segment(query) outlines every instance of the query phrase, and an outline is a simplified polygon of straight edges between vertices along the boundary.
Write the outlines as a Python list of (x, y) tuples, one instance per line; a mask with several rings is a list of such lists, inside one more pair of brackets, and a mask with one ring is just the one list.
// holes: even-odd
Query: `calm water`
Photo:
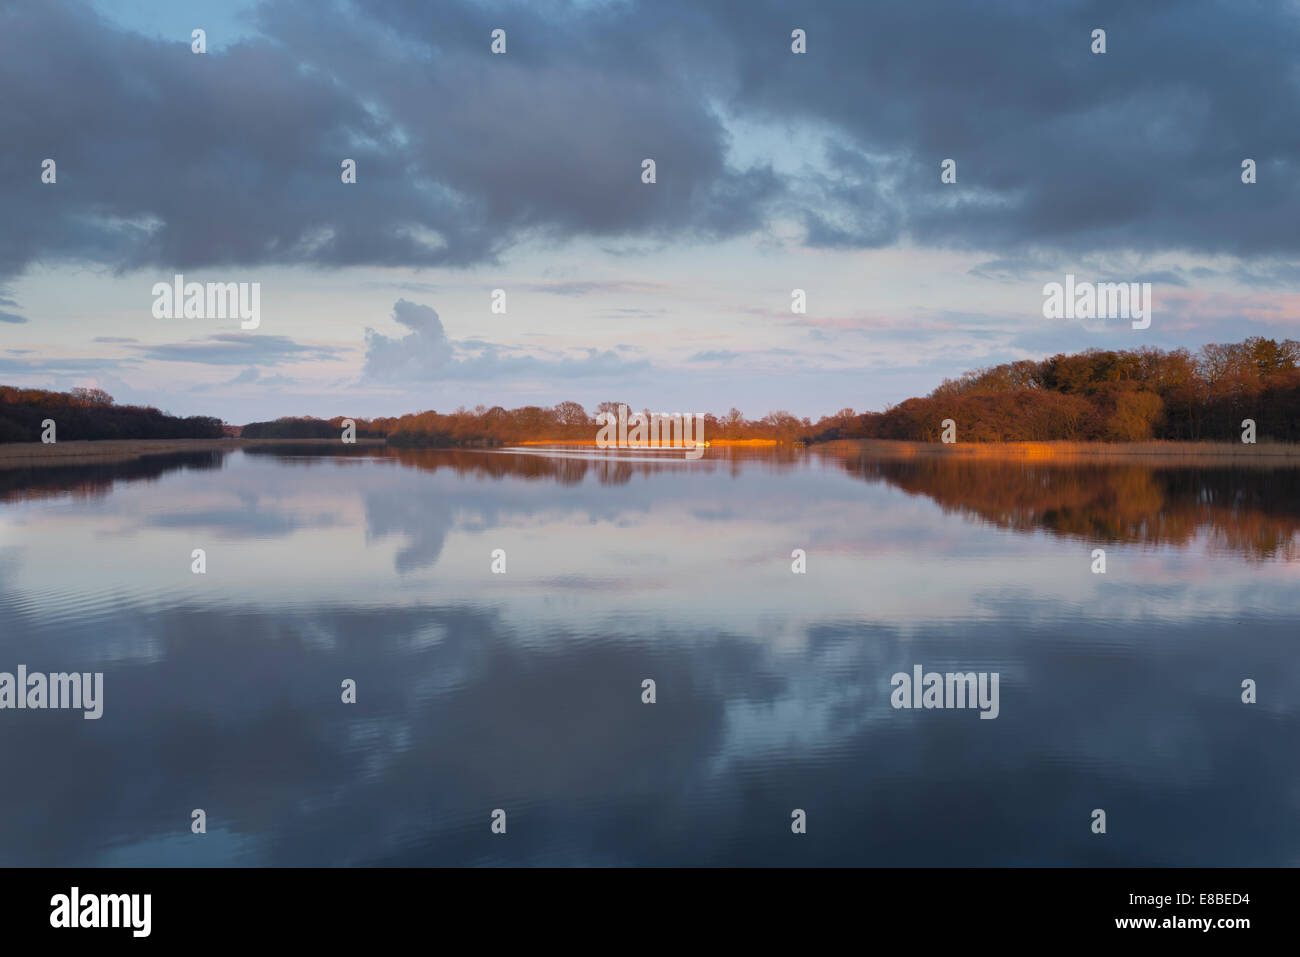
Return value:
[[(91, 722), (75, 711), (0, 710), (0, 865), (689, 864), (1033, 864), (1300, 865), (1300, 645), (1300, 470), (1065, 467), (875, 460), (810, 452), (710, 455), (694, 464), (645, 453), (615, 461), (579, 453), (359, 453), (345, 455), (234, 453), (151, 459), (139, 464), (0, 473), (0, 670), (104, 672), (103, 718)], [(923, 669), (1000, 674), (1000, 716), (982, 721), (976, 710), (897, 710), (890, 705), (892, 674)], [(1258, 681), (1258, 704), (1241, 703), (1242, 679)], [(206, 810), (207, 834), (190, 833), (193, 808)], [(1092, 809), (1106, 810), (1107, 834), (1090, 832)], [(1107, 574), (1090, 572), (1095, 547), (1106, 548)], [(194, 548), (206, 549), (207, 574), (190, 572)], [(807, 811), (807, 834), (791, 834), (794, 808)], [(495, 808), (507, 811), (507, 834), (490, 833)], [(807, 551), (807, 574), (792, 574), (792, 550)], [(343, 679), (357, 681), (357, 703), (341, 702)], [(491, 573), (493, 549), (506, 551), (506, 574)], [(657, 703), (641, 703), (644, 678), (656, 681)]]

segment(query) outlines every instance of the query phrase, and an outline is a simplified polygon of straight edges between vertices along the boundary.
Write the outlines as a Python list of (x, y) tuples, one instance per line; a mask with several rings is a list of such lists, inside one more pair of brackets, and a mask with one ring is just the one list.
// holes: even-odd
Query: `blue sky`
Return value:
[[(463, 405), (619, 401), (658, 408), (808, 415), (885, 406), (976, 366), (1093, 347), (1188, 346), (1260, 335), (1295, 338), (1300, 317), (1300, 8), (1295, 3), (1203, 2), (780, 3), (769, 0), (633, 3), (209, 2), (18, 0), (0, 11), (0, 299), (0, 382), (46, 387), (100, 386), (121, 400), (241, 422), (290, 414), (375, 415)], [(1042, 286), (1069, 273), (1088, 281), (1151, 281), (1155, 316), (1147, 331), (1120, 320), (1044, 320)], [(222, 319), (155, 319), (151, 287), (179, 273), (196, 282), (260, 282), (263, 315), (256, 331)], [(341, 159), (357, 160), (357, 183), (340, 182)], [(792, 29), (807, 30), (807, 54), (790, 52)], [(490, 53), (492, 29), (506, 29), (507, 53)], [(40, 182), (42, 159), (57, 160), (57, 183)], [(943, 159), (957, 160), (957, 183), (940, 183)], [(208, 53), (191, 53), (193, 28), (206, 30)], [(1242, 159), (1257, 161), (1257, 183), (1241, 183)], [(656, 183), (641, 183), (643, 158), (656, 159)], [(791, 312), (793, 289), (806, 290), (807, 314)], [(1107, 30), (1107, 53), (1090, 51), (1096, 27)], [(490, 311), (493, 289), (506, 291), (506, 314)]]

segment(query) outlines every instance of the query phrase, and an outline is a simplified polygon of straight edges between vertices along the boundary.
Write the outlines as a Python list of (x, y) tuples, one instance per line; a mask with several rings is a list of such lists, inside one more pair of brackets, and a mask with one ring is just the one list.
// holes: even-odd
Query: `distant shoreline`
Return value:
[(1300, 444), (1268, 441), (1253, 444), (1207, 441), (1081, 442), (1059, 440), (1035, 442), (959, 443), (949, 444), (900, 440), (862, 439), (844, 439), (820, 443), (811, 447), (832, 450), (857, 450), (884, 458), (910, 458), (926, 456), (948, 456), (987, 459), (1010, 459), (1052, 461), (1095, 460), (1221, 461), (1300, 460)]
[[(339, 439), (265, 439), (221, 438), (217, 439), (166, 439), (88, 440), (51, 443), (29, 442), (0, 444), (0, 469), (119, 462), (155, 455), (212, 451), (229, 451), (240, 448), (282, 446), (318, 447), (340, 445)], [(357, 438), (357, 446), (384, 446), (384, 439)]]
[[(780, 440), (767, 438), (741, 439), (718, 439), (710, 438), (706, 440), (709, 446), (737, 446), (760, 447), (775, 446), (779, 444), (796, 444), (791, 442), (784, 443)], [(577, 446), (596, 447), (597, 443), (592, 439), (540, 439), (520, 441), (512, 444), (516, 446)], [(673, 443), (660, 446), (645, 446), (649, 448), (685, 448), (686, 446)], [(637, 445), (630, 443), (625, 446), (621, 446), (619, 450), (637, 450)]]
[[(1282, 460), (1300, 462), (1300, 444), (1267, 442), (1250, 445), (1228, 442), (1153, 441), (1128, 443), (1081, 442), (1066, 441), (945, 444), (899, 440), (846, 439), (813, 444), (808, 448), (831, 451), (855, 451), (881, 458), (949, 457), (1043, 461), (1099, 460), (1206, 461), (1234, 460), (1253, 463)], [(148, 439), (71, 441), (48, 444), (33, 442), (0, 444), (0, 469), (119, 462), (156, 455), (271, 447), (339, 447), (339, 439), (224, 438), (220, 439)], [(766, 439), (709, 439), (712, 447), (758, 447), (795, 446), (801, 443)], [(515, 446), (592, 446), (593, 440), (527, 440)], [(357, 447), (385, 447), (385, 438), (357, 438)]]

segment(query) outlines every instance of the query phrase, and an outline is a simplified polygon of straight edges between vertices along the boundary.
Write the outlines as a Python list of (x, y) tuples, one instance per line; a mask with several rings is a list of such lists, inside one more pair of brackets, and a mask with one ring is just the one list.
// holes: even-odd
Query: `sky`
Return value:
[[(1300, 3), (1242, 0), (1117, 2), (661, 0), (652, 2), (236, 0), (5, 0), (0, 14), (0, 383), (48, 388), (101, 387), (121, 401), (243, 422), (293, 415), (373, 417), (434, 408), (614, 401), (669, 411), (820, 414), (883, 408), (976, 367), (1091, 348), (1189, 347), (1260, 335), (1300, 339)], [(1150, 282), (1153, 321), (1044, 319), (1044, 286), (1069, 274), (1081, 281)], [(260, 321), (155, 316), (153, 287), (179, 275), (192, 282), (259, 283)], [(356, 183), (343, 183), (343, 160), (356, 161)], [(192, 30), (205, 30), (206, 53), (193, 52)], [(792, 30), (804, 30), (807, 52), (793, 52)], [(956, 182), (941, 181), (944, 160), (955, 160)], [(792, 311), (793, 290), (805, 291), (806, 313)], [(495, 29), (505, 30), (505, 53), (491, 52)], [(1243, 160), (1255, 161), (1255, 183), (1243, 183)], [(1093, 53), (1095, 29), (1105, 30), (1106, 52)], [(644, 159), (655, 160), (655, 182), (643, 182)], [(44, 160), (55, 160), (55, 182), (43, 182)]]

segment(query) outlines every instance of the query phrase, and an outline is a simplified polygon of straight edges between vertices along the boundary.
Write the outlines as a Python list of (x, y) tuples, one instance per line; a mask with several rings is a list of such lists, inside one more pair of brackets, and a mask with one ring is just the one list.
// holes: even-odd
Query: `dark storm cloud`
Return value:
[[(730, 1), (715, 15), (718, 26), (729, 25), (739, 57), (734, 98), (737, 111), (778, 121), (812, 115), (830, 130), (829, 181), (810, 185), (837, 205), (829, 222), (820, 211), (809, 211), (809, 239), (816, 244), (876, 246), (893, 237), (894, 227), (918, 243), (993, 249), (1052, 248), (1079, 251), (1113, 248), (1289, 255), (1300, 249), (1295, 213), (1300, 204), (1300, 100), (1294, 56), (1300, 25), (1294, 4), (1210, 2), (971, 3), (822, 3), (788, 13), (787, 4)], [(779, 25), (807, 29), (809, 54), (771, 59), (759, 54)], [(1259, 163), (1259, 184), (1242, 185), (1240, 163), (1247, 156)], [(1107, 29), (1108, 53), (1094, 56), (1088, 47), (1092, 28)], [(958, 161), (958, 184), (940, 184), (940, 163), (947, 157)]]
[[(777, 190), (776, 178), (764, 168), (733, 170), (724, 163), (726, 134), (719, 121), (692, 92), (689, 78), (663, 64), (655, 75), (606, 74), (573, 58), (571, 43), (558, 35), (537, 38), (549, 52), (541, 64), (516, 51), (492, 58), (486, 36), (430, 50), (431, 22), (425, 13), (423, 42), (403, 42), (391, 28), (320, 4), (273, 3), (260, 11), (267, 38), (237, 43), (200, 57), (190, 51), (188, 37), (167, 43), (120, 31), (85, 7), (67, 1), (18, 3), (0, 14), (0, 138), (9, 146), (0, 162), (0, 201), (9, 222), (0, 240), (0, 275), (13, 274), (37, 258), (83, 258), (125, 268), (304, 262), (313, 264), (462, 265), (491, 259), (521, 235), (727, 235), (759, 225), (758, 201)], [(340, 161), (347, 156), (358, 162), (358, 185), (340, 183)], [(58, 163), (55, 185), (40, 183), (40, 162), (50, 156)], [(641, 184), (641, 160), (656, 158), (659, 182)]]
[[(801, 222), (811, 247), (878, 247), (901, 242), (986, 249), (1007, 260), (1034, 251), (1179, 250), (1286, 259), (1300, 251), (1300, 100), (1293, 54), (1300, 36), (1295, 5), (1246, 2), (903, 3), (660, 0), (654, 4), (444, 3), (386, 0), (356, 5), (270, 0), (255, 10), (259, 36), (194, 55), (185, 36), (167, 42), (124, 31), (73, 0), (19, 0), (0, 11), (0, 210), (0, 278), (39, 260), (83, 259), (120, 269), (280, 263), (456, 266), (490, 261), (519, 240), (605, 237), (658, 242), (722, 238), (763, 228), (775, 215)], [(730, 159), (733, 117), (746, 129), (782, 130), (782, 148), (803, 164), (768, 166), (761, 142), (733, 134), (751, 163)], [(1240, 184), (1240, 162), (1247, 156), (1259, 162), (1259, 184)], [(488, 53), (489, 31), (508, 29), (508, 54)], [(808, 54), (790, 53), (790, 29), (808, 30)], [(1108, 30), (1108, 54), (1088, 51), (1093, 27)], [(343, 157), (359, 162), (356, 186), (338, 180)], [(940, 161), (958, 162), (958, 184), (940, 184)], [(40, 183), (40, 161), (57, 160), (58, 184)], [(657, 160), (657, 184), (639, 182), (643, 157)]]

